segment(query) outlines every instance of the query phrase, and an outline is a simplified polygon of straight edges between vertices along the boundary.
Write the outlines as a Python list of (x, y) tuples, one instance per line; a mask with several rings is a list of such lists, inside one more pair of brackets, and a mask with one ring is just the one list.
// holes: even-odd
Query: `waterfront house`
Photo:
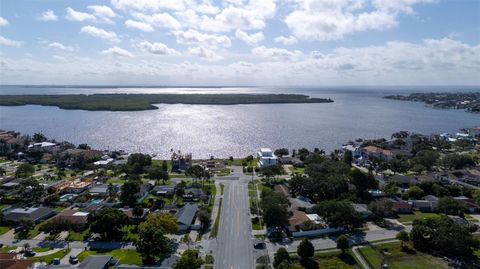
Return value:
[(277, 165), (278, 163), (278, 159), (271, 149), (267, 148), (261, 148), (259, 152), (257, 152), (257, 158), (258, 166), (260, 167), (264, 167), (268, 166)]
[(384, 160), (389, 160), (393, 158), (394, 157), (394, 153), (390, 150), (385, 149), (374, 146), (368, 146), (362, 148), (362, 155), (370, 157), (372, 157)]
[(192, 155), (191, 153), (187, 154), (183, 154), (179, 151), (177, 152), (173, 152), (171, 158), (172, 168), (172, 172), (183, 172), (187, 170), (192, 166)]

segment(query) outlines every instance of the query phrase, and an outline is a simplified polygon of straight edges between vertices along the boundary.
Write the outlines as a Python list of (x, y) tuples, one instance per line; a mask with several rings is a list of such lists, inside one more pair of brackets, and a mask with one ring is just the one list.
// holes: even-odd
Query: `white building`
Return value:
[(278, 159), (275, 155), (271, 149), (267, 148), (261, 148), (259, 152), (257, 152), (257, 156), (258, 164), (260, 167), (264, 167), (278, 164)]

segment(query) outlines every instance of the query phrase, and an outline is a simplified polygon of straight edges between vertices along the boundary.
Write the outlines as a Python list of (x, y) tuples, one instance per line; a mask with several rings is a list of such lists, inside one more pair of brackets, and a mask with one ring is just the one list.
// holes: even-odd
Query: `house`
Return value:
[(187, 203), (180, 210), (179, 209), (175, 215), (179, 227), (179, 231), (183, 232), (186, 231), (191, 228), (197, 212), (198, 210), (198, 206), (197, 204)]
[(92, 185), (89, 191), (92, 196), (95, 196), (104, 197), (108, 196), (108, 188), (109, 186), (105, 184), (98, 183), (93, 185)]
[(183, 199), (186, 200), (198, 200), (198, 199), (206, 197), (206, 195), (202, 189), (200, 188), (192, 187), (188, 187), (190, 188), (186, 188), (184, 191)]
[(140, 185), (140, 189), (138, 193), (136, 195), (138, 203), (139, 202), (140, 202), (147, 197), (152, 187), (152, 185), (148, 183), (145, 183)]
[[(119, 210), (125, 214), (129, 219), (134, 219), (138, 218), (133, 214), (133, 209), (131, 208), (120, 208)], [(143, 219), (149, 214), (150, 210), (146, 208), (143, 208), (143, 212), (141, 216), (139, 216), (139, 219)]]
[(403, 188), (407, 188), (411, 185), (415, 185), (418, 181), (415, 177), (402, 175), (400, 174), (396, 174), (389, 178), (388, 181), (392, 181), (396, 183), (399, 187)]
[(304, 197), (301, 197), (301, 196), (297, 198), (289, 198), (291, 205), (290, 207), (291, 209), (303, 211), (307, 213), (313, 213), (315, 205), (311, 203), (309, 199)]
[(362, 148), (362, 155), (369, 156), (367, 157), (372, 157), (384, 160), (389, 160), (393, 158), (394, 157), (394, 153), (390, 150), (384, 149), (374, 146), (368, 146)]
[(261, 148), (259, 152), (257, 152), (257, 156), (258, 166), (261, 167), (265, 167), (275, 165), (279, 164), (278, 163), (278, 159), (275, 155), (271, 149), (267, 148)]
[(177, 152), (173, 152), (172, 156), (171, 157), (172, 168), (172, 172), (183, 172), (185, 171), (192, 166), (192, 155), (191, 153), (187, 154), (183, 154), (179, 151)]
[(56, 190), (64, 194), (67, 193), (77, 194), (82, 193), (82, 192), (87, 190), (89, 187), (93, 185), (93, 180), (89, 179), (83, 180), (77, 179), (72, 181), (68, 180), (62, 181), (56, 184), (54, 187)]
[(353, 144), (346, 144), (348, 145), (343, 145), (342, 148), (345, 151), (350, 151), (352, 153), (352, 157), (355, 158), (360, 158), (362, 155), (362, 151), (360, 146)]
[(31, 150), (39, 150), (51, 152), (55, 152), (57, 148), (57, 144), (49, 142), (38, 142), (40, 143), (35, 143), (28, 146), (28, 149)]
[(170, 185), (159, 185), (155, 186), (152, 190), (153, 194), (157, 195), (158, 196), (171, 196), (175, 193), (176, 185), (174, 184)]
[(415, 200), (411, 203), (413, 203), (413, 208), (415, 208), (417, 210), (424, 212), (432, 212), (436, 210), (437, 204), (439, 202), (435, 201), (432, 201), (423, 199), (421, 200)]
[(33, 221), (34, 223), (38, 223), (50, 217), (55, 215), (55, 211), (53, 209), (46, 207), (26, 207), (24, 208), (16, 208), (8, 210), (4, 213), (4, 220), (11, 222), (18, 223), (22, 220), (25, 219)]
[(289, 218), (289, 231), (292, 232), (303, 230), (305, 227), (305, 223), (309, 221), (311, 221), (310, 220), (305, 212), (297, 210), (293, 210), (292, 213), (292, 214)]
[(284, 196), (288, 197), (289, 195), (289, 190), (288, 186), (287, 186), (284, 184), (276, 184), (273, 189), (274, 192), (283, 194)]
[(469, 221), (464, 218), (458, 217), (460, 216), (447, 215), (447, 217), (454, 221), (457, 224), (463, 226), (469, 225), (470, 223)]
[(392, 201), (392, 210), (396, 213), (411, 213), (412, 211), (412, 205), (408, 203), (408, 202), (398, 198), (394, 199), (395, 198), (390, 198), (390, 201)]
[(89, 215), (91, 215), (87, 212), (83, 212), (79, 210), (75, 209), (65, 209), (54, 217), (52, 220), (59, 220), (68, 222), (76, 225), (83, 226), (88, 224)]
[(3, 269), (33, 269), (33, 261), (25, 259), (19, 259), (16, 254), (4, 253), (0, 253), (0, 268)]
[(458, 196), (460, 197), (454, 197), (453, 199), (462, 203), (466, 206), (469, 212), (472, 213), (479, 212), (480, 210), (479, 206), (478, 205), (474, 199), (463, 196)]
[(352, 206), (356, 212), (357, 212), (365, 219), (367, 219), (372, 213), (368, 208), (367, 204), (364, 204), (352, 203)]
[(469, 128), (467, 130), (468, 134), (472, 137), (479, 137), (480, 135), (480, 126), (475, 127)]

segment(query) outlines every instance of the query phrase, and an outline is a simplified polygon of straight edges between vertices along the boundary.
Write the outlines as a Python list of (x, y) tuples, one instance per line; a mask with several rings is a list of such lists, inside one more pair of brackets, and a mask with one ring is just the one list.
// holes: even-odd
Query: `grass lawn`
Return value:
[(257, 218), (253, 218), (251, 219), (252, 223), (252, 229), (255, 230), (261, 230), (264, 228), (260, 225), (260, 221), (258, 217)]
[(371, 264), (372, 268), (380, 268), (382, 260), (385, 259), (390, 269), (413, 269), (436, 268), (442, 269), (443, 268), (450, 268), (440, 259), (427, 254), (416, 251), (411, 248), (406, 251), (402, 251), (400, 242), (390, 243), (380, 244), (373, 247), (371, 246), (364, 247), (359, 249), (361, 253), (370, 264)]
[(68, 235), (67, 239), (73, 241), (83, 241), (87, 239), (89, 235), (90, 232), (89, 229), (85, 229), (85, 230), (81, 232), (69, 231), (69, 235)]
[(0, 235), (4, 234), (10, 230), (10, 228), (5, 226), (0, 226)]
[(290, 173), (291, 172), (297, 174), (304, 174), (305, 172), (305, 168), (304, 168), (289, 166)]
[(137, 231), (137, 226), (135, 225), (126, 225), (121, 229), (124, 233), (124, 235), (122, 239), (124, 241), (132, 242), (136, 241), (139, 237)]
[(62, 249), (52, 254), (44, 256), (36, 257), (30, 257), (27, 259), (39, 262), (44, 262), (48, 264), (51, 264), (54, 259), (57, 258), (61, 259), (62, 258), (70, 251), (68, 250)]
[(111, 178), (107, 180), (106, 184), (111, 184), (120, 183), (124, 183), (127, 181), (125, 180), (124, 180), (116, 178)]
[(142, 265), (142, 259), (140, 255), (136, 250), (132, 249), (125, 249), (103, 250), (97, 249), (99, 250), (90, 250), (82, 251), (77, 257), (81, 263), (86, 257), (87, 257), (91, 255), (109, 255), (118, 260), (123, 264), (138, 265)]
[[(343, 255), (338, 250), (334, 250), (334, 251), (315, 253), (313, 259), (319, 266), (315, 268), (330, 269), (344, 269), (359, 268), (356, 261), (350, 251)], [(300, 262), (297, 256), (294, 256), (294, 264), (300, 265)]]
[(224, 184), (222, 183), (220, 184), (221, 190), (221, 195), (225, 194), (224, 193)]
[(49, 247), (34, 247), (31, 249), (35, 252), (39, 252), (37, 253), (41, 252), (45, 252), (51, 250), (51, 248)]
[(398, 214), (399, 218), (397, 219), (402, 223), (407, 223), (412, 222), (417, 219), (437, 218), (441, 217), (441, 215), (437, 213), (422, 212), (418, 211), (414, 211), (413, 213), (409, 214)]
[(1, 248), (0, 249), (0, 253), (8, 253), (8, 251), (17, 249), (17, 247), (15, 246), (5, 246)]
[(220, 198), (219, 203), (219, 205), (217, 215), (214, 224), (210, 233), (210, 238), (214, 238), (216, 237), (218, 232), (219, 222), (221, 210), (222, 202), (222, 198)]

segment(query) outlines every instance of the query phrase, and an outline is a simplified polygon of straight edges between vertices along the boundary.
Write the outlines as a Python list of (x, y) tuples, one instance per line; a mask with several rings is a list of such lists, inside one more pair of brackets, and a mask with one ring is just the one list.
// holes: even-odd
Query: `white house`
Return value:
[(275, 155), (271, 149), (267, 148), (261, 148), (259, 152), (257, 152), (257, 156), (258, 164), (260, 167), (264, 167), (278, 164), (278, 159)]

